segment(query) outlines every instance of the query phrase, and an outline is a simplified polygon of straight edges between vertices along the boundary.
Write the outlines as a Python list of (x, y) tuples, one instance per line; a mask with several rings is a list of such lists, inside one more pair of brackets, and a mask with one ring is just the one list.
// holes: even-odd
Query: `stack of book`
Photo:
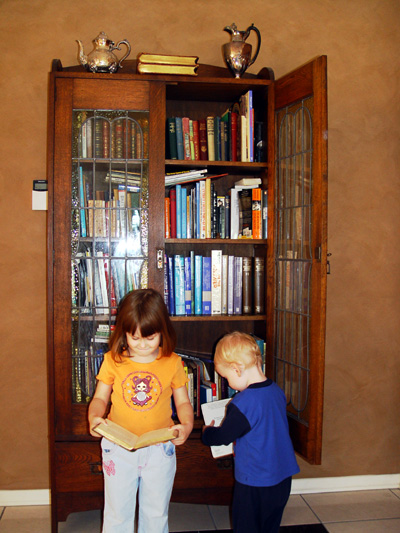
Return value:
[(140, 53), (137, 57), (137, 69), (138, 73), (167, 74), (197, 76), (198, 60), (198, 56), (186, 56), (168, 55), (144, 53)]

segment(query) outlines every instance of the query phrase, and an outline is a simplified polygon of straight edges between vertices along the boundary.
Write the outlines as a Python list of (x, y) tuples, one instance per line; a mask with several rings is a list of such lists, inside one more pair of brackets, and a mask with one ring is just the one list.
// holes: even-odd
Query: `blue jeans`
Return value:
[(101, 443), (102, 449), (105, 497), (103, 528), (103, 533), (133, 533), (134, 529), (137, 492), (139, 509), (138, 516), (138, 533), (168, 533), (168, 510), (176, 469), (175, 445), (170, 442), (154, 445), (131, 452), (103, 438)]

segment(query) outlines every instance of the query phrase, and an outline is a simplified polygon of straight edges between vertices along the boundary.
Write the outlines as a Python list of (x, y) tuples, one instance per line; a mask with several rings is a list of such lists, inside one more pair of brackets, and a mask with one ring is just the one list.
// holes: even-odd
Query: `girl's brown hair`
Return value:
[(214, 359), (214, 365), (228, 365), (235, 363), (245, 367), (257, 366), (261, 367), (262, 363), (262, 359), (259, 347), (252, 336), (242, 332), (237, 331), (227, 334), (221, 338), (216, 347)]
[(109, 341), (109, 345), (114, 361), (118, 358), (121, 362), (124, 353), (127, 349), (126, 333), (134, 334), (138, 328), (141, 333), (142, 337), (148, 337), (156, 333), (161, 333), (161, 347), (163, 356), (169, 356), (174, 351), (176, 343), (176, 334), (169, 316), (167, 308), (161, 295), (153, 289), (139, 289), (128, 293), (124, 296), (119, 305), (115, 328), (110, 337)]

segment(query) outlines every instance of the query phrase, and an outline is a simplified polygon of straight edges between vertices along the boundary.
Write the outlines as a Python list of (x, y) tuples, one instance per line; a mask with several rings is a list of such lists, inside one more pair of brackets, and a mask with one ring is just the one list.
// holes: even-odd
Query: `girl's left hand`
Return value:
[(178, 436), (174, 439), (172, 440), (173, 444), (178, 445), (182, 445), (186, 441), (190, 434), (192, 430), (192, 424), (177, 424), (175, 425), (170, 427), (170, 429), (174, 431), (178, 431)]

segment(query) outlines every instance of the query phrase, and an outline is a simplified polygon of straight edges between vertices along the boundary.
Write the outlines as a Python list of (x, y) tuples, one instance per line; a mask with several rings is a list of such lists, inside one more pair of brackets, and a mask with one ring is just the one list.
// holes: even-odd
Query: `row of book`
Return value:
[[(200, 239), (208, 239), (219, 238), (226, 239), (249, 238), (258, 239), (267, 238), (267, 218), (268, 214), (267, 197), (267, 191), (260, 188), (261, 178), (245, 178), (238, 182), (223, 195), (218, 194), (211, 178), (197, 180), (194, 184), (186, 186), (179, 183), (167, 190), (165, 200), (165, 238)], [(253, 183), (245, 185), (240, 183), (247, 181)]]
[(239, 315), (264, 314), (265, 310), (264, 298), (265, 276), (265, 257), (234, 256), (225, 254), (220, 250), (211, 250), (211, 256), (200, 255), (191, 250), (188, 256), (181, 254), (165, 255), (164, 274), (164, 299), (170, 315), (180, 316), (203, 315)]
[(259, 162), (264, 160), (265, 154), (263, 138), (263, 123), (254, 120), (253, 93), (250, 89), (241, 97), (239, 101), (227, 109), (221, 116), (209, 115), (200, 119), (176, 116), (167, 118), (167, 158), (179, 160), (238, 161), (245, 162)]
[(75, 270), (76, 282), (79, 290), (73, 302), (74, 307), (79, 307), (82, 314), (109, 314), (111, 307), (111, 313), (115, 313), (119, 302), (126, 293), (132, 290), (137, 289), (140, 285), (140, 271), (142, 263), (142, 259), (131, 259), (129, 260), (114, 258), (110, 260), (106, 253), (99, 251), (96, 252), (96, 257), (91, 256), (90, 252), (88, 250), (85, 254), (80, 252), (75, 256)]
[[(111, 191), (107, 189), (103, 190), (97, 189), (93, 195), (92, 178), (85, 175), (80, 167), (79, 189), (80, 207), (80, 237), (110, 237), (114, 238), (125, 237), (138, 229), (140, 216), (139, 212), (140, 194), (140, 186), (131, 184), (137, 181), (135, 177), (128, 180), (129, 185), (122, 182), (123, 177), (119, 178), (122, 181), (112, 186)], [(123, 174), (115, 171), (115, 175)]]
[(149, 122), (147, 117), (143, 117), (136, 120), (130, 117), (117, 118), (113, 120), (99, 116), (88, 118), (82, 125), (79, 140), (79, 156), (84, 159), (86, 158), (115, 159), (146, 159), (148, 156), (148, 136)]

